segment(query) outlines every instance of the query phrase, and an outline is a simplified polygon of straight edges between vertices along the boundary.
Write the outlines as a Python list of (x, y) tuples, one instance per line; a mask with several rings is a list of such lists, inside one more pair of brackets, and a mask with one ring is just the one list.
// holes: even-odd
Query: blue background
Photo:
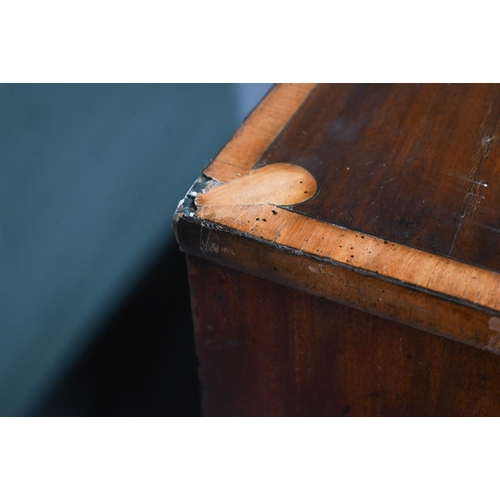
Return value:
[(204, 167), (235, 131), (245, 116), (270, 88), (270, 84), (100, 85), (1, 85), (0, 90), (0, 415), (199, 415), (199, 395), (183, 257), (178, 251), (172, 231), (172, 216), (178, 203)]

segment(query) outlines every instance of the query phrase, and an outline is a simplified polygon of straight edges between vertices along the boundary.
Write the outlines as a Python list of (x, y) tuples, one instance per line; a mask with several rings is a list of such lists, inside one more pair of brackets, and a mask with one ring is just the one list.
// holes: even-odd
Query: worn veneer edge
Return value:
[(246, 174), (252, 169), (263, 154), (269, 147), (314, 89), (315, 84), (278, 84), (272, 88), (259, 105), (247, 118), (230, 141), (224, 147), (212, 162), (204, 169), (204, 175), (219, 182), (226, 182)]
[[(177, 237), (183, 251), (202, 255), (212, 260), (304, 290), (342, 302), (382, 316), (500, 354), (500, 298), (496, 293), (500, 284), (500, 274), (449, 259), (313, 219), (278, 206), (275, 199), (259, 199), (242, 204), (238, 193), (239, 185), (241, 195), (248, 191), (248, 180), (241, 177), (252, 178), (251, 169), (272, 143), (313, 89), (314, 85), (282, 84), (273, 89), (214, 160), (204, 171), (204, 177), (186, 199), (183, 208), (179, 207), (176, 225)], [(264, 243), (259, 249), (263, 254), (253, 266), (249, 263), (252, 255), (240, 250), (239, 260), (226, 258), (232, 252), (226, 247), (205, 242), (201, 236), (195, 245), (184, 245), (179, 219), (184, 217), (204, 228), (212, 227), (211, 233), (228, 234), (237, 230), (240, 239), (252, 240), (257, 239)], [(320, 259), (323, 264), (319, 267), (313, 265), (299, 266), (304, 272), (303, 276), (281, 266), (281, 272), (264, 272), (271, 248), (278, 246), (291, 252), (289, 260)], [(370, 306), (369, 294), (361, 304), (361, 291), (369, 281), (371, 287), (365, 291), (373, 294), (374, 281), (397, 287), (398, 293), (392, 296), (392, 303), (385, 298), (386, 310)], [(352, 285), (339, 283), (338, 278), (346, 267), (355, 273), (358, 295), (350, 296)], [(220, 195), (221, 191), (229, 189), (233, 196), (228, 198)], [(206, 183), (207, 178), (214, 179), (216, 183)], [(433, 317), (427, 320), (417, 314)], [(330, 269), (326, 273), (318, 269)]]
[(197, 217), (184, 215), (177, 219), (176, 229), (181, 249), (185, 253), (205, 258), (210, 261), (359, 309), (419, 329), (495, 353), (500, 355), (500, 321), (496, 311), (424, 289), (339, 262), (311, 255), (301, 251), (264, 240)]
[[(500, 274), (399, 244), (314, 219), (272, 204), (225, 205), (209, 204), (211, 191), (199, 197), (204, 202), (199, 206), (195, 216), (199, 219), (212, 222), (233, 230), (310, 255), (346, 265), (435, 293), (496, 311), (500, 311), (500, 297), (496, 292), (500, 287)], [(217, 188), (212, 192), (217, 195)]]

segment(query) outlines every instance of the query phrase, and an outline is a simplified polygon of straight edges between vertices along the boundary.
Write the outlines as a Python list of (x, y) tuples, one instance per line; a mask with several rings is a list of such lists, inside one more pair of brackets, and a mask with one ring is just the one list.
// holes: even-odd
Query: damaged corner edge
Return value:
[(192, 220), (196, 218), (196, 214), (197, 208), (195, 202), (196, 196), (200, 193), (206, 193), (211, 189), (221, 184), (219, 181), (208, 176), (202, 172), (190, 188), (184, 198), (180, 199), (173, 217), (173, 226), (176, 239), (182, 250), (182, 245), (179, 236), (179, 223), (181, 219), (185, 219)]

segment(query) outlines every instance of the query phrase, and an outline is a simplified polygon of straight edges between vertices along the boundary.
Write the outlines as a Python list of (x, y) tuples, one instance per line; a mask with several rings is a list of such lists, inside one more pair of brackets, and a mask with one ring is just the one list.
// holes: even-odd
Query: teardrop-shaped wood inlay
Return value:
[(318, 187), (317, 181), (307, 170), (297, 165), (286, 163), (274, 163), (251, 171), (248, 175), (243, 176), (211, 189), (207, 192), (198, 194), (196, 198), (195, 203), (198, 208), (212, 206), (257, 205), (269, 204), (287, 206), (298, 204), (311, 198), (316, 194)]

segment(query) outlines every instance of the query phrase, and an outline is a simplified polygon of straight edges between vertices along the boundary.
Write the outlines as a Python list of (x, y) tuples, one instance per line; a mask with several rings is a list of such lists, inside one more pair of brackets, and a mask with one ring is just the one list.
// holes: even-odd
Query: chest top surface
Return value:
[(275, 86), (201, 176), (179, 207), (175, 220), (176, 235), (183, 250), (228, 265), (491, 351), (500, 352), (500, 204), (500, 150), (498, 144), (500, 120), (500, 85), (396, 85), (335, 85), (286, 84)]

